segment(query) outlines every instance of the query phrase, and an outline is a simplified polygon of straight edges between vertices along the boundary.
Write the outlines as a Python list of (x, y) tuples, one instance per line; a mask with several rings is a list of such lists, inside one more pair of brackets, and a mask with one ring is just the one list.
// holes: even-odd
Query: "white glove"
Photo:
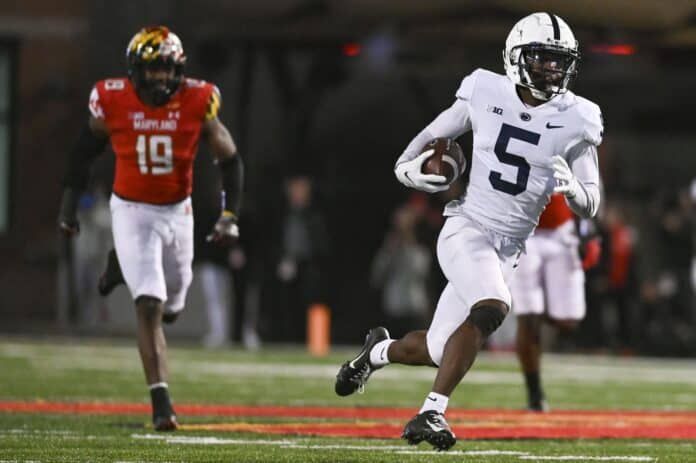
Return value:
[(431, 174), (423, 174), (421, 170), (423, 164), (435, 151), (431, 149), (424, 152), (414, 159), (409, 161), (398, 164), (395, 168), (395, 174), (398, 180), (407, 187), (412, 188), (430, 193), (433, 193), (447, 190), (449, 187), (444, 176)]
[(561, 193), (569, 198), (575, 197), (581, 190), (581, 186), (567, 163), (563, 157), (556, 155), (551, 158), (551, 166), (554, 171), (553, 177), (554, 175), (555, 182), (554, 193)]
[(208, 242), (212, 241), (224, 245), (231, 245), (239, 239), (239, 228), (237, 224), (237, 219), (236, 215), (229, 211), (224, 210), (215, 225), (213, 231), (205, 238)]

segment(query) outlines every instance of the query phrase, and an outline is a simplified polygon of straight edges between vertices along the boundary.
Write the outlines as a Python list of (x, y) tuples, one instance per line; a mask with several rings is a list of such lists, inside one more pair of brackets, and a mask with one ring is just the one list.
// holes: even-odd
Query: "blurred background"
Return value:
[[(551, 348), (636, 354), (683, 356), (696, 354), (696, 318), (694, 260), (696, 185), (696, 130), (696, 0), (586, 0), (574, 2), (531, 0), (254, 0), (177, 2), (162, 0), (108, 2), (104, 0), (3, 0), (0, 4), (0, 332), (27, 334), (131, 335), (135, 324), (132, 304), (123, 286), (107, 299), (98, 298), (95, 285), (111, 244), (108, 198), (113, 172), (113, 153), (106, 153), (95, 163), (90, 189), (81, 200), (82, 234), (72, 243), (59, 238), (56, 221), (66, 157), (87, 117), (87, 99), (95, 80), (125, 75), (125, 48), (132, 35), (144, 25), (166, 24), (181, 37), (188, 57), (187, 75), (215, 82), (223, 95), (222, 121), (230, 128), (246, 164), (245, 202), (241, 216), (241, 244), (230, 250), (210, 249), (201, 238), (215, 221), (219, 206), (219, 179), (206, 146), (202, 144), (195, 167), (196, 255), (195, 278), (184, 315), (170, 334), (215, 347), (239, 344), (251, 349), (273, 342), (305, 343), (306, 311), (311, 306), (330, 309), (332, 343), (359, 343), (367, 327), (386, 322), (395, 335), (427, 325), (444, 282), (433, 253), (444, 203), (458, 194), (461, 184), (438, 196), (420, 195), (401, 186), (392, 175), (393, 163), (414, 135), (453, 101), (460, 80), (479, 66), (503, 73), (501, 54), (506, 36), (516, 20), (534, 11), (550, 11), (566, 19), (580, 41), (582, 61), (574, 91), (600, 104), (606, 125), (600, 160), (605, 189), (600, 225), (603, 251), (601, 263), (587, 275), (588, 316), (573, 338), (556, 340)], [(493, 347), (507, 350), (511, 342), (504, 329)], [(296, 224), (304, 231), (298, 235), (290, 232)], [(470, 141), (464, 138), (461, 145), (470, 152)]]

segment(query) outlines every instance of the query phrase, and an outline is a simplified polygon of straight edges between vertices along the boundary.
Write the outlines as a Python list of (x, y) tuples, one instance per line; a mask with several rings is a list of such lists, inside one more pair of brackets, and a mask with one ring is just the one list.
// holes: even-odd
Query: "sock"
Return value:
[(174, 414), (169, 395), (167, 383), (162, 382), (150, 385), (149, 386), (153, 413), (153, 417), (165, 414)]
[(544, 397), (543, 391), (541, 385), (540, 374), (537, 370), (536, 372), (529, 372), (524, 374), (525, 381), (530, 400), (538, 401), (543, 399)]
[(426, 398), (422, 407), (418, 413), (422, 413), (426, 411), (433, 410), (438, 412), (444, 415), (447, 407), (449, 398), (441, 394), (433, 392), (430, 392)]
[(390, 363), (389, 359), (387, 354), (389, 345), (395, 341), (394, 339), (387, 339), (377, 343), (370, 352), (370, 362), (373, 366), (377, 367), (381, 367), (386, 365)]

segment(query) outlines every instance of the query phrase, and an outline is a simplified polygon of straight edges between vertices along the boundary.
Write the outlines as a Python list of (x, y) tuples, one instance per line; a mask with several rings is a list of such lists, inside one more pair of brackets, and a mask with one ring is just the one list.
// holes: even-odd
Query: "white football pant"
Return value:
[(500, 300), (510, 306), (511, 296), (507, 283), (524, 245), (522, 240), (509, 238), (487, 229), (465, 216), (453, 216), (448, 218), (439, 235), (437, 246), (437, 254), (439, 262), (448, 282), (440, 297), (431, 325), (427, 333), (427, 345), (430, 356), (435, 364), (440, 365), (445, 344), (451, 335), (467, 318), (471, 307), (482, 300), (491, 299)]
[(110, 201), (114, 242), (116, 251), (124, 278), (134, 300), (141, 296), (150, 296), (164, 301), (164, 309), (167, 314), (181, 311), (184, 307), (186, 294), (192, 280), (193, 240), (193, 218), (190, 198), (172, 205), (156, 205), (127, 201), (113, 194)]

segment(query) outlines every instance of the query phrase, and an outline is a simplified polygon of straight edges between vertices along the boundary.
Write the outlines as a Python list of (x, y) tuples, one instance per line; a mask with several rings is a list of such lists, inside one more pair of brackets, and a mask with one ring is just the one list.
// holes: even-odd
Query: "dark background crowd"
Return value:
[[(66, 156), (86, 118), (89, 90), (96, 79), (125, 75), (124, 50), (129, 39), (141, 26), (163, 22), (180, 35), (189, 59), (186, 74), (215, 82), (223, 95), (221, 118), (231, 130), (248, 169), (239, 245), (229, 250), (215, 249), (202, 238), (219, 211), (219, 178), (204, 144), (197, 159), (194, 200), (197, 238), (196, 264), (213, 264), (228, 292), (218, 302), (228, 314), (222, 331), (208, 333), (207, 343), (217, 346), (240, 340), (249, 348), (264, 342), (305, 342), (306, 307), (318, 302), (331, 308), (333, 343), (359, 342), (365, 326), (388, 322), (396, 333), (427, 325), (443, 282), (433, 251), (444, 204), (462, 185), (435, 197), (406, 190), (393, 178), (393, 163), (413, 136), (452, 101), (461, 78), (479, 66), (502, 73), (501, 51), (508, 31), (519, 18), (531, 12), (549, 10), (563, 17), (575, 31), (583, 52), (576, 92), (602, 105), (606, 127), (599, 157), (605, 192), (599, 221), (603, 252), (600, 264), (587, 277), (588, 317), (566, 348), (658, 355), (696, 354), (696, 314), (694, 264), (696, 229), (696, 132), (692, 129), (696, 102), (696, 3), (688, 1), (624, 0), (569, 2), (519, 0), (477, 1), (298, 0), (177, 2), (156, 0), (118, 2), (75, 0), (0, 2), (0, 330), (10, 333), (88, 333), (103, 321), (97, 313), (85, 314), (85, 294), (89, 294), (109, 249), (107, 200), (114, 156), (107, 152), (94, 167), (92, 183), (81, 204), (90, 240), (75, 246), (59, 239), (55, 224)], [(471, 138), (459, 140), (467, 152)]]

